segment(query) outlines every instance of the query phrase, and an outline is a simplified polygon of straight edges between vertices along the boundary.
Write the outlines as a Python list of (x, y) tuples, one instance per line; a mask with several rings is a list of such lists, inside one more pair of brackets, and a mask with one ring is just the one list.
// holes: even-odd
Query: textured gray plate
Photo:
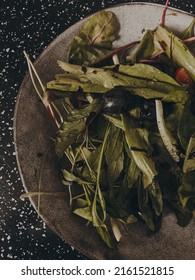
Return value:
[[(144, 225), (137, 223), (129, 226), (127, 231), (123, 231), (123, 237), (116, 250), (108, 249), (103, 243), (94, 229), (90, 226), (86, 226), (85, 221), (72, 214), (69, 203), (69, 197), (67, 189), (63, 186), (59, 180), (55, 154), (52, 145), (51, 137), (55, 137), (55, 130), (33, 88), (29, 75), (26, 75), (20, 89), (15, 110), (14, 127), (14, 134), (17, 159), (21, 177), (25, 188), (26, 192), (38, 191), (38, 179), (40, 170), (41, 158), (37, 157), (37, 153), (42, 152), (46, 155), (44, 167), (44, 171), (41, 183), (41, 191), (52, 192), (65, 191), (65, 194), (61, 196), (41, 196), (40, 211), (42, 219), (62, 238), (91, 259), (195, 259), (195, 224), (193, 221), (187, 228), (182, 228), (177, 225), (175, 217), (168, 210), (164, 215), (162, 230), (156, 234), (152, 234), (148, 232)], [(158, 5), (146, 4), (125, 4), (108, 9), (116, 14), (121, 24), (120, 39), (114, 46), (121, 46), (135, 40), (140, 39), (143, 29), (153, 29), (160, 23), (163, 7)], [(68, 29), (54, 40), (40, 56), (35, 63), (36, 68), (43, 82), (53, 79), (55, 73), (59, 71), (56, 60), (66, 60), (66, 54), (67, 48), (72, 39), (79, 29), (84, 21), (84, 19)], [(193, 17), (181, 11), (168, 9), (166, 19), (166, 26), (170, 26), (173, 30), (177, 31), (188, 26)], [(37, 210), (37, 197), (32, 197), (31, 202)]]

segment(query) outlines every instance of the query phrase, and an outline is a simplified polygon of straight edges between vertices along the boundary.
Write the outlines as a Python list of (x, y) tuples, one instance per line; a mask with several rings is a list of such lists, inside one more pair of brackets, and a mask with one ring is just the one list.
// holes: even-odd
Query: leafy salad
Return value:
[[(71, 201), (72, 212), (93, 225), (103, 240), (109, 247), (114, 248), (116, 244), (122, 237), (122, 228), (130, 223), (141, 222), (153, 232), (160, 230), (163, 218), (163, 206), (170, 207), (175, 214), (179, 225), (183, 227), (187, 226), (192, 219), (195, 207), (195, 58), (193, 54), (194, 32), (195, 18), (189, 27), (177, 36), (165, 27), (163, 17), (162, 23), (153, 30), (145, 30), (140, 41), (131, 42), (127, 45), (114, 49), (113, 42), (119, 38), (120, 27), (116, 15), (109, 11), (101, 11), (88, 19), (83, 25), (80, 31), (74, 38), (69, 47), (68, 62), (58, 61), (59, 71), (53, 80), (43, 85), (27, 54), (25, 52), (31, 77), (36, 90), (56, 126), (55, 150), (59, 160), (61, 179), (63, 184), (69, 189)], [(35, 78), (42, 87), (43, 94), (37, 89)]]

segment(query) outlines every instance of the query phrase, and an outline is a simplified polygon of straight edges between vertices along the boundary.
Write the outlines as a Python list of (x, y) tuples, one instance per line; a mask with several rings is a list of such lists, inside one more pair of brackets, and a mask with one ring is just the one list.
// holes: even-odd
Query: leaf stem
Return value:
[(156, 111), (157, 125), (163, 142), (169, 153), (175, 162), (179, 162), (180, 161), (179, 152), (176, 147), (176, 142), (174, 138), (172, 137), (170, 133), (166, 127), (164, 119), (163, 107), (162, 102), (161, 100), (157, 100), (155, 101), (156, 105)]
[(165, 25), (165, 20), (166, 12), (168, 8), (169, 2), (169, 0), (166, 0), (166, 1), (163, 12), (162, 17), (161, 25), (164, 27)]

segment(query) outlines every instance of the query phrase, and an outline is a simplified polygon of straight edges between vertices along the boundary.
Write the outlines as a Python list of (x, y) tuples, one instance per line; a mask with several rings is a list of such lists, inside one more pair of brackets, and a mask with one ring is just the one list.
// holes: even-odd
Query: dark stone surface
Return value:
[[(2, 25), (0, 32), (0, 43), (1, 41), (0, 56), (1, 61), (0, 82), (1, 86), (0, 91), (0, 250), (0, 259), (84, 259), (86, 258), (59, 238), (46, 226), (42, 220), (38, 219), (35, 211), (28, 200), (21, 201), (19, 197), (24, 191), (18, 171), (15, 155), (13, 139), (13, 117), (16, 98), (21, 83), (27, 70), (27, 66), (23, 54), (23, 50), (27, 50), (30, 57), (35, 59), (57, 35), (61, 33), (68, 27), (83, 18), (98, 10), (117, 4), (132, 2), (147, 2), (145, 1), (95, 1), (43, 0), (1, 0), (0, 10)], [(175, 7), (193, 13), (195, 9), (194, 0), (184, 1), (180, 1), (172, 0), (170, 6)], [(146, 1), (163, 5), (165, 1)]]

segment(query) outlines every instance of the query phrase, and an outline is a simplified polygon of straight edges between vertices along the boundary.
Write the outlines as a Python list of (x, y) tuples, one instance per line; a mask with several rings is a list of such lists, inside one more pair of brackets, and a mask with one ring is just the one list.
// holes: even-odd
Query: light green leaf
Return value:
[(195, 18), (194, 18), (189, 26), (182, 32), (180, 36), (182, 40), (189, 39), (187, 38), (193, 37), (195, 32), (194, 31), (195, 22)]
[(73, 183), (77, 183), (82, 185), (83, 184), (87, 184), (91, 185), (89, 184), (93, 185), (93, 182), (89, 182), (84, 179), (77, 176), (76, 176), (65, 169), (63, 169), (62, 171), (63, 177), (63, 181), (62, 179), (63, 184), (68, 185), (72, 184)]
[(170, 59), (170, 56), (174, 63), (181, 67), (185, 68), (188, 73), (195, 82), (195, 58), (184, 43), (176, 36), (166, 30), (166, 29), (159, 25), (155, 31), (154, 33), (163, 50), (164, 50)]
[(134, 62), (139, 62), (140, 59), (149, 58), (151, 57), (154, 51), (154, 36), (152, 31), (148, 30), (147, 30), (142, 37), (141, 41), (138, 45), (133, 56), (131, 61)]

